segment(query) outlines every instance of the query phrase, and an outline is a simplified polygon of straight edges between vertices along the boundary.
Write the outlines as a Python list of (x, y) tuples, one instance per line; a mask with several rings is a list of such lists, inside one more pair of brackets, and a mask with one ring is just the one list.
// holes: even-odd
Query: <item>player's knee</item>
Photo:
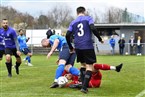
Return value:
[(18, 63), (22, 63), (22, 62), (21, 58), (16, 58), (16, 59)]
[(65, 69), (68, 73), (69, 70), (72, 66), (73, 65), (67, 65), (66, 64)]
[(11, 62), (11, 55), (6, 55), (6, 62), (9, 63)]
[(32, 53), (28, 53), (28, 56), (32, 57)]

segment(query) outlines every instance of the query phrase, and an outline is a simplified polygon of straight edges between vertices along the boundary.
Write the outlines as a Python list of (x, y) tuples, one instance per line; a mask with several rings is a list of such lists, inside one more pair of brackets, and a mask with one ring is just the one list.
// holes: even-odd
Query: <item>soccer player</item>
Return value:
[(83, 88), (82, 86), (81, 92), (86, 93), (88, 92), (88, 89), (87, 89), (89, 81), (91, 77), (92, 73), (93, 63), (96, 63), (96, 55), (95, 55), (93, 43), (92, 38), (92, 31), (94, 35), (98, 38), (101, 43), (103, 43), (102, 39), (99, 34), (94, 25), (94, 21), (93, 20), (90, 16), (86, 16), (85, 12), (85, 8), (83, 7), (78, 7), (77, 10), (77, 15), (78, 17), (70, 23), (66, 36), (66, 37), (70, 50), (73, 50), (74, 48), (72, 47), (70, 39), (71, 35), (75, 36), (74, 37), (74, 40), (75, 50), (77, 55), (77, 62), (80, 62), (81, 64), (80, 73), (81, 71), (81, 79), (83, 83)]
[(19, 43), (18, 45), (17, 35), (15, 30), (9, 26), (8, 25), (8, 21), (7, 19), (3, 19), (2, 22), (2, 31), (1, 29), (3, 37), (4, 38), (5, 46), (6, 64), (5, 62), (8, 72), (8, 77), (12, 77), (12, 71), (11, 73), (12, 65), (12, 60), (11, 56), (14, 55), (16, 59), (16, 63), (15, 67), (16, 71), (16, 74), (19, 74), (19, 67), (21, 63), (21, 56), (20, 58), (21, 53), (19, 49)]
[[(100, 87), (101, 83), (102, 75), (100, 71), (101, 70), (106, 70), (104, 71), (109, 70), (114, 70), (118, 72), (120, 72), (120, 71), (122, 68), (123, 64), (121, 64), (117, 66), (111, 66), (108, 64), (99, 64), (95, 63), (94, 65), (93, 63), (93, 71), (91, 79), (89, 82), (89, 83), (88, 87), (91, 88), (96, 87), (94, 88)], [(82, 86), (81, 82), (79, 80), (78, 76), (75, 76), (65, 71), (64, 71), (63, 75), (69, 80), (71, 80), (73, 81), (67, 84), (66, 83), (66, 87), (75, 88), (81, 88)]]
[(3, 41), (2, 30), (0, 27), (0, 61), (1, 61), (5, 52), (4, 39)]
[[(70, 61), (71, 59), (71, 55), (76, 52), (70, 52), (69, 49), (68, 45), (66, 41), (65, 37), (57, 35), (50, 35), (50, 38), (48, 39), (44, 38), (46, 39), (42, 39), (41, 43), (43, 47), (50, 47), (51, 45), (51, 49), (50, 51), (47, 55), (48, 60), (50, 57), (56, 49), (59, 50), (59, 55), (58, 66), (56, 70), (56, 73), (54, 82), (50, 87), (50, 88), (54, 88), (58, 87), (58, 79), (62, 74), (64, 70), (66, 64), (69, 64), (67, 63), (69, 59)], [(70, 67), (69, 70), (70, 73), (73, 74), (79, 74), (77, 69), (73, 67)]]
[(31, 64), (31, 60), (32, 54), (30, 50), (29, 51), (27, 44), (26, 44), (30, 38), (28, 37), (27, 39), (26, 36), (24, 34), (23, 29), (20, 29), (19, 32), (18, 40), (20, 47), (20, 51), (24, 53), (26, 55), (27, 55), (25, 59), (24, 60), (24, 61), (28, 61), (28, 66), (34, 66)]

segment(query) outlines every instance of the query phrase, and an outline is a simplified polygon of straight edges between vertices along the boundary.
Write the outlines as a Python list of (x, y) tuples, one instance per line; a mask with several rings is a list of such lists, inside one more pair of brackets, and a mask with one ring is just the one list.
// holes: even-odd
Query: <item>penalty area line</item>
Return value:
[(135, 96), (136, 97), (143, 97), (145, 94), (145, 88), (144, 90), (140, 92), (140, 93)]

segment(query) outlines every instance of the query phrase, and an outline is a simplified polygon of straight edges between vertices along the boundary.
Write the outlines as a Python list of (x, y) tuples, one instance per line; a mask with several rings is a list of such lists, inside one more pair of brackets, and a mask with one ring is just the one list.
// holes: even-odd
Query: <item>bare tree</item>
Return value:
[(54, 6), (56, 7), (52, 8), (52, 10), (48, 12), (48, 18), (50, 22), (49, 25), (54, 28), (55, 26), (55, 28), (63, 26), (66, 26), (68, 23), (69, 22), (72, 20), (71, 11), (69, 7), (67, 6)]
[(122, 15), (122, 10), (118, 8), (112, 7), (111, 7), (105, 12), (104, 17), (104, 19), (106, 23), (121, 23)]

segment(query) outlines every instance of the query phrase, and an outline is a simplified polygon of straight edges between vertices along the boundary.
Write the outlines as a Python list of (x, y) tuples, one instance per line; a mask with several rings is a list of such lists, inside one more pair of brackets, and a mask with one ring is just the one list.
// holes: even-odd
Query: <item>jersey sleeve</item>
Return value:
[(88, 16), (90, 17), (88, 17), (89, 25), (94, 24), (94, 19), (93, 21), (92, 17)]
[(17, 34), (15, 30), (12, 31), (13, 38), (17, 38)]
[(68, 28), (68, 31), (72, 32), (73, 28), (72, 26), (72, 22), (71, 22)]

